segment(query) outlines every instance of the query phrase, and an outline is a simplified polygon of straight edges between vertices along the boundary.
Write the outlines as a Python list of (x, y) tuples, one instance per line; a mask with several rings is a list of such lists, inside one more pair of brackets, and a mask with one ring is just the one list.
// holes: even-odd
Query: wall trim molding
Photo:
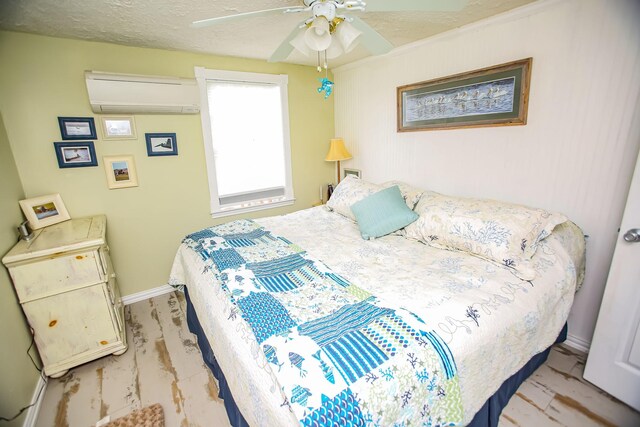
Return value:
[(167, 285), (160, 286), (136, 293), (124, 296), (121, 298), (123, 305), (129, 305), (141, 301), (149, 299), (153, 297), (161, 295), (172, 292), (177, 289), (167, 284)]
[(40, 408), (46, 391), (45, 389), (48, 383), (47, 378), (40, 374), (39, 380), (35, 388), (30, 405), (34, 405), (27, 410), (26, 416), (23, 423), (23, 427), (34, 427), (38, 418)]
[(587, 353), (589, 353), (591, 342), (571, 334), (568, 334), (566, 339), (564, 343), (569, 346), (573, 348), (581, 351)]
[(357, 61), (342, 65), (333, 69), (333, 73), (349, 70), (354, 68), (358, 68), (371, 62), (377, 61), (380, 58), (387, 58), (397, 56), (413, 49), (440, 41), (462, 34), (504, 22), (522, 18), (537, 13), (539, 9), (544, 9), (564, 0), (539, 0), (505, 12), (485, 18), (479, 21), (473, 22), (457, 28), (434, 35), (425, 39), (418, 40), (398, 47), (386, 54), (374, 56), (370, 56)]

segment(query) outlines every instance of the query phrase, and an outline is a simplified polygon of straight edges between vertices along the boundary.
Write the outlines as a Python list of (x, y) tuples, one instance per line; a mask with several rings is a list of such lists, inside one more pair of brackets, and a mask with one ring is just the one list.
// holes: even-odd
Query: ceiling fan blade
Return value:
[(409, 11), (458, 11), (465, 7), (469, 0), (396, 0), (392, 1), (384, 0), (366, 0), (366, 6), (365, 11), (370, 12)]
[(371, 27), (358, 17), (353, 16), (349, 19), (353, 19), (351, 23), (355, 28), (362, 32), (362, 34), (359, 39), (361, 44), (374, 55), (378, 55), (386, 53), (393, 49), (394, 46)]
[(218, 17), (195, 21), (190, 26), (194, 28), (200, 28), (228, 21), (242, 18), (262, 16), (278, 13), (300, 12), (306, 9), (305, 7), (288, 6), (290, 7), (283, 7), (271, 9), (256, 11), (242, 13)]
[(299, 32), (306, 28), (298, 25), (285, 39), (278, 47), (271, 56), (268, 60), (268, 62), (279, 62), (283, 61), (290, 55), (294, 48), (290, 41), (294, 39)]

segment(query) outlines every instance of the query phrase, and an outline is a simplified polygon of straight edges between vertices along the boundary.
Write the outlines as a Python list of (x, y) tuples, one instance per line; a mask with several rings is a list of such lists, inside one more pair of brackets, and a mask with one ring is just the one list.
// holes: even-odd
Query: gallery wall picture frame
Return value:
[(97, 139), (97, 136), (94, 119), (93, 117), (58, 117), (58, 119), (62, 140), (93, 140)]
[(357, 169), (345, 168), (343, 168), (343, 178), (347, 178), (346, 177), (351, 175), (357, 177), (357, 178), (361, 178), (361, 171)]
[(104, 156), (103, 159), (108, 187), (110, 189), (118, 189), (138, 186), (138, 180), (134, 157), (133, 155), (119, 155), (115, 156)]
[(176, 133), (145, 133), (145, 136), (148, 156), (169, 156), (178, 154), (177, 145)]
[(496, 126), (526, 125), (527, 119), (532, 62), (532, 57), (520, 60), (436, 79), (397, 87), (397, 131), (402, 132)]
[(54, 142), (54, 146), (59, 168), (72, 168), (97, 166), (98, 164), (93, 141), (79, 141), (75, 142)]
[(134, 116), (101, 116), (100, 120), (101, 122), (101, 131), (105, 140), (128, 140), (137, 139)]
[(35, 230), (71, 219), (69, 214), (62, 200), (60, 194), (56, 193), (28, 199), (20, 200), (19, 204), (25, 216), (29, 223), (30, 229)]

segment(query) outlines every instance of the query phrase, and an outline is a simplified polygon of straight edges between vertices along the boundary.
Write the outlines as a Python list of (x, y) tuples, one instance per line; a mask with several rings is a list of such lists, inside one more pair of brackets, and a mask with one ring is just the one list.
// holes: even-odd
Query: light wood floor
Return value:
[[(127, 329), (129, 348), (123, 356), (109, 356), (73, 369), (63, 378), (49, 380), (36, 426), (52, 426), (88, 427), (109, 414), (112, 420), (134, 410), (155, 403), (160, 403), (164, 409), (166, 426), (229, 426), (222, 400), (217, 398), (216, 381), (203, 363), (194, 336), (189, 333), (186, 321), (183, 296), (179, 293), (171, 293), (127, 306)], [(553, 349), (547, 363), (538, 369), (521, 387), (505, 409), (499, 427), (592, 426), (640, 426), (640, 415), (582, 379), (585, 355), (560, 344)]]

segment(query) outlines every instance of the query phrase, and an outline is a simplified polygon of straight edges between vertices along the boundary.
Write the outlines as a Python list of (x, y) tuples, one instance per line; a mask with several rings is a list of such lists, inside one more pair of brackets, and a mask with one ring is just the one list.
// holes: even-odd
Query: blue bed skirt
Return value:
[[(526, 365), (504, 382), (497, 392), (488, 399), (472, 420), (468, 427), (497, 427), (502, 410), (519, 387), (535, 370), (545, 362), (549, 354), (551, 346), (544, 351), (534, 356)], [(187, 304), (187, 321), (190, 331), (197, 336), (197, 341), (202, 353), (205, 364), (209, 367), (219, 383), (219, 397), (223, 400), (231, 425), (235, 427), (244, 427), (248, 425), (239, 410), (234, 400), (223, 373), (215, 357), (198, 319), (189, 297), (187, 287), (183, 287)], [(556, 341), (558, 343), (565, 341), (567, 334), (567, 327), (566, 323)]]

